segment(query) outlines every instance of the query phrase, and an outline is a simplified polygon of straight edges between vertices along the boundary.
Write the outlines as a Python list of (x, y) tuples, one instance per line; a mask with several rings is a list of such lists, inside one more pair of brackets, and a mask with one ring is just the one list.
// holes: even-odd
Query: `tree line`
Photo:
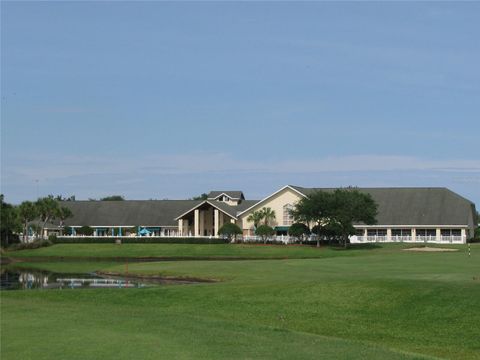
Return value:
[[(47, 223), (56, 219), (60, 221), (60, 228), (62, 228), (65, 220), (73, 216), (71, 210), (67, 207), (61, 205), (61, 201), (66, 201), (62, 198), (51, 195), (37, 199), (36, 201), (23, 201), (20, 205), (16, 206), (5, 202), (3, 194), (0, 197), (1, 221), (1, 243), (3, 247), (20, 241), (27, 242), (29, 227), (33, 229), (37, 236), (43, 237), (44, 230)], [(22, 239), (19, 238), (18, 233), (22, 232)]]

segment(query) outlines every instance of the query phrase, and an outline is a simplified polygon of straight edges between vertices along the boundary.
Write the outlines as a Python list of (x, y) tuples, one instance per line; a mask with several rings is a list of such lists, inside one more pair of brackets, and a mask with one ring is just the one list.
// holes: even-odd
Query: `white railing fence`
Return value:
[[(415, 236), (401, 235), (393, 235), (389, 236), (381, 235), (373, 235), (361, 236), (355, 235), (350, 237), (350, 243), (357, 243), (389, 242), (438, 243), (466, 243), (466, 236), (452, 235), (442, 235), (438, 237), (433, 235), (424, 236), (420, 235)], [(208, 239), (219, 238), (219, 236), (207, 235), (209, 236), (193, 236), (191, 233), (187, 234), (182, 234), (173, 231), (169, 233), (161, 233), (157, 235), (152, 234), (143, 236), (129, 235), (116, 236), (108, 235), (101, 236), (95, 235), (69, 235), (57, 236), (60, 238), (83, 238), (87, 237), (106, 238), (131, 239), (132, 238), (173, 238), (177, 237), (182, 238), (201, 238)], [(274, 242), (286, 244), (290, 244), (298, 242), (298, 238), (285, 235), (276, 235), (267, 238), (267, 242)], [(236, 237), (236, 242), (248, 242), (263, 243), (264, 239), (262, 237), (254, 235), (240, 235)], [(311, 236), (304, 239), (310, 241), (316, 241), (316, 236)], [(29, 236), (27, 241), (29, 242), (33, 241), (36, 237)]]
[(431, 235), (425, 236), (417, 235), (416, 237), (410, 236), (399, 236), (393, 235), (389, 237), (387, 236), (378, 236), (375, 235), (371, 236), (351, 236), (349, 240), (353, 243), (383, 242), (414, 242), (421, 243), (419, 242), (436, 243), (466, 243), (466, 236), (441, 236), (439, 237)]

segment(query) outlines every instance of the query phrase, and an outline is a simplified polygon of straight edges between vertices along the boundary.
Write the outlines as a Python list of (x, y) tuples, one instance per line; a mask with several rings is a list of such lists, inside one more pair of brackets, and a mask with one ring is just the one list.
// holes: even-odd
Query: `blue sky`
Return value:
[(128, 199), (186, 198), (214, 189), (243, 189), (248, 198), (261, 198), (287, 183), (303, 186), (446, 186), (480, 205), (480, 158), (479, 151), (480, 111), (480, 3), (469, 2), (275, 3), (49, 2), (1, 2), (1, 192), (13, 203), (49, 194), (75, 195), (79, 199), (123, 193)]

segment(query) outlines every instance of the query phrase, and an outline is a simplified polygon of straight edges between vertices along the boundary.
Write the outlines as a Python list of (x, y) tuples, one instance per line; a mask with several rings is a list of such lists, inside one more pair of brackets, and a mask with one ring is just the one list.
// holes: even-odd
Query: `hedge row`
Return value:
[(41, 247), (45, 247), (53, 245), (52, 240), (51, 242), (50, 238), (47, 240), (36, 240), (30, 243), (20, 243), (14, 244), (9, 247), (9, 251), (23, 250), (32, 249), (37, 249)]
[(128, 244), (136, 243), (151, 244), (157, 243), (200, 244), (224, 244), (229, 242), (228, 239), (216, 238), (206, 238), (184, 237), (123, 237), (119, 238), (115, 237), (71, 237), (67, 236), (65, 237), (50, 237), (51, 241), (56, 244), (69, 244), (92, 243), (115, 243), (117, 239), (121, 240), (121, 243)]

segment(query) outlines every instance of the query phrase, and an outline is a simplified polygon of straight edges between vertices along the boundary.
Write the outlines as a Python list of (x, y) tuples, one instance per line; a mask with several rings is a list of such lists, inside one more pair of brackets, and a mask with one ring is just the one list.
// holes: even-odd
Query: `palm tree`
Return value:
[(265, 207), (260, 210), (262, 212), (263, 216), (264, 224), (269, 226), (270, 222), (275, 220), (276, 216), (275, 211), (273, 210), (269, 207)]
[(259, 211), (255, 211), (248, 216), (247, 219), (248, 222), (253, 222), (255, 230), (258, 227), (259, 223), (263, 220), (264, 216), (263, 212), (260, 209)]
[(55, 217), (56, 216), (60, 221), (60, 235), (64, 235), (63, 234), (64, 221), (68, 218), (72, 217), (73, 215), (72, 211), (67, 207), (59, 206), (56, 211)]
[(47, 197), (41, 198), (37, 200), (36, 204), (40, 218), (42, 222), (41, 232), (41, 236), (43, 239), (44, 230), (47, 222), (54, 219), (58, 211), (59, 205), (58, 200), (57, 202), (51, 194)]
[(18, 207), (18, 215), (23, 225), (23, 238), (24, 242), (27, 242), (28, 224), (29, 222), (34, 220), (37, 218), (38, 214), (38, 210), (35, 203), (28, 201), (23, 201)]

